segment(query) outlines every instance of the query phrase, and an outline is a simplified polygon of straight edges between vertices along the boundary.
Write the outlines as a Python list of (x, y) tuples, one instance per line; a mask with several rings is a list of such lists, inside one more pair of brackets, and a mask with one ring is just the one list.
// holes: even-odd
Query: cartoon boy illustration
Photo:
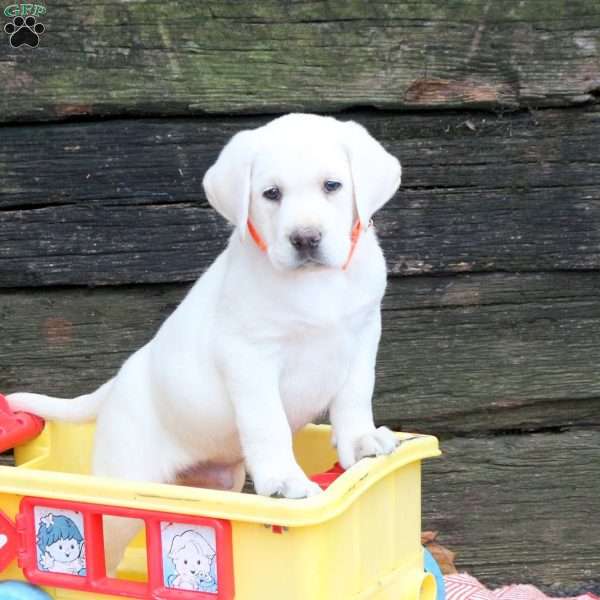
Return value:
[(40, 520), (37, 538), (37, 544), (40, 551), (39, 565), (42, 569), (55, 573), (62, 573), (80, 575), (86, 575), (85, 562), (84, 540), (78, 528), (71, 518), (61, 515), (47, 513)]
[(215, 554), (215, 550), (200, 533), (192, 530), (187, 530), (173, 538), (168, 556), (173, 562), (176, 575), (169, 582), (169, 587), (188, 590), (199, 590), (203, 587), (216, 583), (211, 574), (211, 569)]

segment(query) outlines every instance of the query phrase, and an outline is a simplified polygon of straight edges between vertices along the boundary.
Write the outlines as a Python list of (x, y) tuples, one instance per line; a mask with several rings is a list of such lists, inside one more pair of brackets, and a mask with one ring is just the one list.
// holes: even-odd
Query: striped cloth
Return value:
[[(510, 585), (493, 590), (490, 590), (473, 577), (465, 573), (457, 573), (444, 576), (446, 592), (446, 600), (552, 600), (546, 595), (534, 586), (521, 584)], [(563, 598), (559, 600), (600, 600), (599, 596), (590, 593), (570, 598)]]

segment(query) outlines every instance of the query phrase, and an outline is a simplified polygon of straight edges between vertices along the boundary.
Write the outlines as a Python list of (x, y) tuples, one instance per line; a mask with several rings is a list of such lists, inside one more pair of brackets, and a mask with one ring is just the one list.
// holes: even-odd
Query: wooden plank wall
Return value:
[(66, 0), (42, 17), (47, 30), (38, 49), (2, 47), (0, 63), (0, 391), (28, 388), (73, 397), (107, 379), (128, 355), (148, 339), (223, 246), (230, 231), (204, 199), (199, 181), (229, 135), (290, 110), (318, 111), (361, 121), (404, 163), (403, 187), (376, 220), (390, 271), (375, 402), (378, 422), (440, 435), (445, 455), (425, 466), (423, 527), (440, 529), (442, 542), (459, 552), (458, 565), (493, 585), (520, 579), (553, 589), (600, 585), (600, 521), (597, 517), (600, 458), (600, 148), (600, 6), (596, 0), (337, 2), (114, 2), (77, 3)]

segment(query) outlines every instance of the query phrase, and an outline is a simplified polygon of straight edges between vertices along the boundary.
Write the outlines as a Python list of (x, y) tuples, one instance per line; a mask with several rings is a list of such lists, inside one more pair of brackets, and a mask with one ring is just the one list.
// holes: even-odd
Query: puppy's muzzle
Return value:
[(290, 242), (300, 256), (304, 258), (308, 258), (315, 255), (321, 242), (322, 236), (321, 232), (315, 228), (308, 227), (296, 229), (292, 232), (289, 237)]

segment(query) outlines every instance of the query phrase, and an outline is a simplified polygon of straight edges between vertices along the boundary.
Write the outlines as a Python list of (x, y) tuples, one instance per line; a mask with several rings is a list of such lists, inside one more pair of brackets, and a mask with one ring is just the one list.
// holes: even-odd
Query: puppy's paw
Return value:
[(391, 430), (386, 427), (381, 427), (368, 433), (347, 437), (340, 435), (337, 439), (337, 447), (340, 464), (345, 470), (363, 458), (391, 454), (399, 444), (399, 441)]
[(262, 480), (256, 478), (254, 482), (257, 494), (265, 496), (295, 499), (310, 497), (318, 494), (322, 492), (321, 488), (315, 483), (311, 481), (303, 474), (294, 476), (272, 477)]

